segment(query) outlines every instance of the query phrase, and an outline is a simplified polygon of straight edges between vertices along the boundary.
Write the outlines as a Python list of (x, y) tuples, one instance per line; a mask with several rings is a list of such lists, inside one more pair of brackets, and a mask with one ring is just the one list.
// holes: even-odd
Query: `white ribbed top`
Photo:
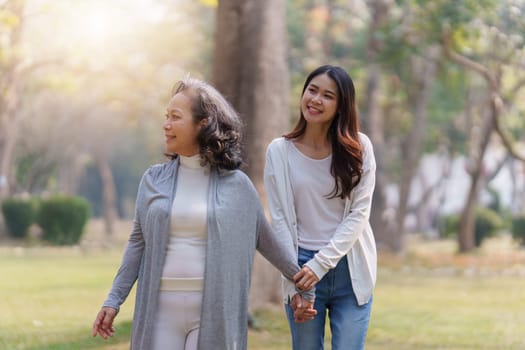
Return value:
[(202, 290), (206, 249), (207, 224), (207, 203), (210, 172), (209, 166), (200, 166), (200, 154), (190, 157), (180, 156), (180, 164), (177, 177), (177, 185), (171, 213), (171, 226), (166, 258), (161, 283), (161, 290)]

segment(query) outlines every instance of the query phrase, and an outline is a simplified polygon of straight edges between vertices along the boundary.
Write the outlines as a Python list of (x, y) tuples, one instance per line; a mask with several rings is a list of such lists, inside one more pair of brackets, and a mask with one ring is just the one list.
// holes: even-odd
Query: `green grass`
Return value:
[(121, 252), (113, 251), (94, 253), (86, 253), (73, 249), (42, 248), (14, 249), (0, 248), (0, 332), (0, 349), (29, 349), (33, 350), (54, 349), (120, 349), (114, 345), (128, 342), (133, 300), (131, 295), (129, 306), (124, 308), (118, 317), (117, 336), (105, 343), (98, 338), (94, 339), (90, 336), (90, 328), (110, 285), (119, 262)]
[[(461, 275), (438, 276), (434, 274), (408, 273), (381, 268), (375, 293), (371, 322), (367, 340), (367, 350), (412, 350), (433, 349), (462, 350), (496, 350), (525, 349), (525, 283), (523, 278), (497, 276), (475, 277), (465, 277)], [(252, 333), (250, 339), (252, 345), (250, 349), (260, 350), (267, 349), (290, 349), (285, 321), (282, 312), (273, 310), (258, 313), (263, 331)]]
[[(380, 259), (378, 281), (375, 292), (372, 316), (367, 342), (367, 350), (420, 350), (427, 349), (468, 350), (501, 350), (525, 349), (525, 281), (523, 251), (519, 258), (494, 262), (481, 253), (466, 265), (462, 259), (455, 261), (453, 256), (445, 252), (436, 252), (448, 257), (447, 266), (442, 266), (432, 260), (410, 255), (406, 259), (396, 258)], [(121, 257), (122, 247), (115, 248), (26, 248), (0, 247), (0, 349), (10, 350), (83, 349), (121, 350), (128, 349), (134, 296), (130, 295), (116, 321), (117, 335), (108, 341), (91, 337), (91, 324), (110, 286)], [(255, 316), (259, 329), (249, 333), (249, 350), (278, 350), (291, 349), (286, 321), (281, 306), (275, 306), (264, 310), (255, 310)], [(494, 268), (481, 268), (477, 264), (485, 262)]]

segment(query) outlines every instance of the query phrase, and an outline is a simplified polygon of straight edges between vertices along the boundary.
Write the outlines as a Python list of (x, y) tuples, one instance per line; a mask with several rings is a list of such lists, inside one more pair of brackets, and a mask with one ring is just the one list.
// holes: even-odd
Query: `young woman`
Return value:
[[(370, 209), (375, 182), (375, 161), (371, 142), (364, 134), (360, 133), (353, 82), (344, 69), (326, 64), (314, 70), (307, 78), (303, 89), (300, 106), (300, 117), (294, 129), (283, 137), (276, 139), (268, 146), (265, 168), (265, 186), (274, 228), (279, 235), (292, 237), (302, 269), (295, 277), (296, 287), (307, 289), (316, 286), (315, 308), (318, 314), (314, 319), (301, 324), (293, 322), (291, 305), (286, 305), (294, 350), (318, 350), (324, 348), (324, 334), (327, 311), (332, 335), (332, 350), (363, 350), (370, 317), (373, 290), (376, 278), (376, 245), (369, 222)], [(283, 284), (285, 295), (293, 293), (294, 285), (285, 280)]]
[[(241, 164), (240, 121), (237, 114), (220, 93), (207, 83), (194, 79), (186, 79), (179, 83), (168, 105), (164, 127), (166, 153), (170, 155), (171, 161), (150, 167), (143, 176), (138, 191), (134, 224), (124, 256), (110, 292), (93, 324), (93, 336), (99, 335), (105, 339), (114, 334), (113, 320), (138, 278), (131, 344), (131, 350), (158, 350), (173, 349), (190, 350), (203, 349), (244, 350), (247, 345), (247, 312), (249, 288), (254, 254), (257, 249), (286, 276), (291, 279), (300, 269), (294, 256), (293, 245), (289, 237), (275, 235), (266, 219), (256, 191), (247, 176), (238, 169)], [(302, 293), (308, 302), (298, 294), (294, 298), (302, 302), (296, 313), (296, 319), (301, 320), (314, 318), (313, 291)]]

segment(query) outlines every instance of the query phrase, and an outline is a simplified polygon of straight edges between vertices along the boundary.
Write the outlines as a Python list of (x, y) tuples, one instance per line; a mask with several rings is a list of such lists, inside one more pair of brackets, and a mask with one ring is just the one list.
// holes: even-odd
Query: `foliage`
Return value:
[[(27, 0), (8, 2), (0, 6), (0, 67), (17, 66), (24, 75), (14, 77), (9, 74), (0, 74), (0, 96), (8, 96), (11, 101), (23, 101), (14, 113), (5, 114), (3, 110), (5, 103), (0, 103), (0, 118), (9, 118), (3, 124), (12, 126), (13, 130), (24, 130), (24, 137), (17, 137), (14, 151), (11, 168), (2, 170), (9, 172), (9, 192), (26, 190), (32, 193), (57, 189), (69, 193), (75, 193), (77, 179), (93, 154), (105, 153), (109, 159), (117, 162), (119, 149), (125, 149), (130, 140), (147, 145), (147, 159), (141, 155), (129, 166), (143, 170), (156, 158), (150, 157), (152, 148), (161, 153), (163, 109), (175, 81), (190, 72), (196, 76), (209, 78), (213, 50), (214, 18), (217, 1), (205, 1), (177, 0), (173, 2), (114, 1), (64, 2)], [(128, 170), (130, 175), (124, 192), (117, 194), (127, 198), (136, 194), (136, 173)], [(18, 28), (24, 24), (24, 36), (19, 36), (21, 49), (13, 45), (14, 29)], [(31, 9), (26, 17), (17, 18), (15, 9), (24, 4)], [(0, 161), (4, 154), (4, 128), (0, 128)], [(21, 91), (5, 92), (4, 88), (14, 81)], [(100, 192), (101, 186), (90, 190)], [(120, 179), (127, 173), (123, 169)], [(123, 166), (112, 164), (112, 168)]]
[(218, 0), (200, 0), (200, 2), (204, 5), (209, 7), (216, 8), (218, 5)]
[(488, 208), (497, 213), (502, 214), (503, 208), (501, 201), (501, 196), (499, 192), (495, 189), (489, 185), (488, 185), (486, 189), (490, 199), (489, 198)]
[[(87, 200), (90, 204), (91, 215), (94, 217), (99, 217), (103, 215), (103, 195), (101, 191), (96, 189), (102, 188), (102, 180), (98, 171), (94, 164), (90, 164), (86, 166), (86, 167), (82, 176), (80, 177), (79, 182), (78, 194)], [(119, 201), (119, 196), (117, 196), (117, 201)]]
[(37, 204), (36, 200), (21, 199), (13, 198), (8, 198), (2, 202), (2, 211), (7, 228), (10, 235), (15, 238), (23, 238), (27, 236), (29, 227), (35, 222), (37, 211)]
[(49, 150), (41, 149), (33, 153), (27, 152), (18, 158), (15, 171), (18, 185), (22, 190), (30, 193), (34, 193), (44, 190), (48, 181), (55, 173), (57, 166), (57, 159), (51, 159)]
[(517, 216), (512, 219), (512, 234), (513, 238), (517, 240), (523, 246), (525, 246), (525, 216)]
[(456, 236), (458, 231), (460, 218), (458, 214), (450, 214), (452, 215), (442, 216), (438, 221), (438, 228), (441, 238), (447, 238)]
[[(165, 160), (160, 148), (156, 144), (152, 136), (155, 135), (156, 130), (147, 130), (148, 126), (141, 126), (141, 127), (124, 131), (115, 136), (116, 145), (112, 151), (115, 154), (110, 161), (117, 194), (117, 209), (120, 217), (132, 217), (135, 200), (136, 191), (141, 177), (148, 165)], [(77, 194), (89, 200), (92, 216), (100, 216), (103, 214), (103, 197), (100, 188), (102, 188), (102, 181), (96, 166), (92, 161), (86, 164), (83, 174), (79, 178)]]
[(418, 33), (423, 36), (426, 41), (433, 42), (439, 42), (441, 38), (440, 36), (444, 31), (453, 30), (458, 44), (463, 44), (466, 37), (472, 33), (468, 27), (473, 20), (479, 19), (480, 15), (488, 16), (496, 11), (494, 11), (498, 3), (498, 0), (464, 0), (460, 1), (450, 0), (435, 0), (430, 2), (425, 0), (407, 0), (399, 2), (407, 4), (412, 9), (414, 18), (417, 22), (416, 27)]
[(465, 98), (468, 88), (468, 81), (466, 73), (456, 66), (444, 61), (440, 66), (435, 80), (431, 90), (432, 94), (429, 104), (429, 114), (427, 135), (425, 151), (429, 153), (435, 152), (441, 146), (445, 146), (451, 155), (466, 153), (467, 134), (468, 132), (464, 119), (460, 117), (465, 107)]
[(475, 228), (474, 232), (475, 236), (475, 246), (477, 247), (481, 246), (482, 243), (485, 238), (492, 237), (497, 231), (503, 227), (503, 222), (501, 217), (494, 210), (487, 208), (477, 207), (475, 211)]
[[(24, 132), (16, 138), (15, 150), (8, 174), (11, 193), (25, 190), (33, 194), (54, 189), (80, 194), (89, 199), (94, 214), (100, 214), (102, 198), (99, 176), (91, 160), (102, 153), (111, 161), (120, 215), (128, 215), (140, 176), (147, 166), (161, 158), (162, 133), (160, 129), (164, 107), (174, 81), (187, 73), (210, 80), (214, 48), (216, 0), (135, 1), (117, 0), (109, 2), (100, 0), (71, 2), (46, 0), (0, 1), (0, 72), (0, 95), (20, 102), (14, 113), (1, 113), (5, 125)], [(384, 117), (382, 128), (385, 144), (379, 176), (389, 185), (396, 186), (400, 180), (403, 152), (400, 146), (410, 126), (411, 104), (410, 91), (418, 88), (412, 62), (424, 60), (425, 50), (439, 44), (444, 31), (450, 31), (453, 50), (492, 69), (500, 69), (505, 115), (499, 125), (514, 140), (523, 140), (525, 121), (523, 90), (516, 95), (512, 86), (523, 79), (525, 16), (525, 3), (521, 0), (435, 0), (357, 1), (285, 0), (287, 9), (288, 51), (291, 86), (291, 119), (296, 120), (300, 91), (306, 75), (314, 66), (326, 63), (341, 65), (350, 72), (356, 85), (360, 110), (369, 99), (366, 88), (369, 66), (379, 66), (378, 109)], [(445, 149), (451, 157), (472, 152), (471, 134), (479, 129), (479, 116), (487, 109), (476, 101), (483, 97), (482, 80), (458, 64), (444, 61), (440, 56), (436, 79), (432, 82), (423, 152), (431, 153)], [(371, 27), (374, 8), (378, 3), (388, 3), (385, 22), (377, 28)], [(4, 156), (7, 135), (13, 135), (5, 128), (0, 128), (0, 157)], [(370, 38), (376, 41), (377, 56), (370, 57), (368, 47)], [(25, 3), (27, 7), (24, 17), (19, 15), (18, 8)], [(0, 110), (8, 104), (0, 102)], [(16, 34), (23, 27), (23, 36)], [(519, 62), (512, 67), (508, 61)], [(8, 74), (11, 67), (16, 75)]]
[(88, 202), (84, 199), (80, 197), (75, 197), (57, 196), (52, 198), (43, 200), (40, 205), (37, 222), (43, 231), (43, 239), (48, 241), (53, 244), (58, 245), (70, 245), (79, 243), (86, 223), (89, 217), (90, 210)]
[[(504, 226), (503, 218), (495, 211), (489, 208), (477, 207), (475, 210), (475, 243), (476, 247), (480, 246), (485, 238), (492, 237), (500, 229)], [(441, 237), (446, 238), (456, 236), (459, 229), (460, 215), (456, 214), (441, 217), (438, 224)]]

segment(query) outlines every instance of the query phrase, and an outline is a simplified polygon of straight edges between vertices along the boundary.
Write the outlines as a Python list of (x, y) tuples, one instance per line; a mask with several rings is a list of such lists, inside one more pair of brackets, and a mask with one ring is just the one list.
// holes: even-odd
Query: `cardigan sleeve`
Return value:
[(357, 240), (362, 234), (369, 220), (373, 193), (375, 185), (375, 175), (376, 165), (371, 142), (364, 134), (360, 134), (364, 152), (363, 169), (361, 180), (351, 193), (349, 213), (338, 226), (334, 234), (327, 245), (320, 250), (306, 265), (311, 268), (318, 278), (320, 279), (331, 269), (335, 267), (342, 257), (348, 254)]
[[(295, 255), (291, 236), (287, 235), (279, 235), (275, 233), (267, 220), (261, 208), (258, 216), (257, 235), (257, 250), (282, 273), (289, 282), (293, 284), (293, 277), (300, 269)], [(294, 295), (298, 293), (307, 300), (313, 302), (315, 298), (315, 289), (313, 288), (308, 291), (302, 291), (296, 290), (290, 295)]]
[(128, 241), (121, 263), (107, 298), (103, 304), (104, 307), (112, 307), (118, 311), (126, 299), (138, 277), (143, 255), (145, 244), (142, 229), (140, 208), (141, 210), (141, 201), (144, 184), (145, 173), (140, 183), (136, 201), (135, 216), (132, 229)]
[[(285, 164), (279, 164), (279, 157), (279, 147), (283, 145), (276, 142), (279, 140), (274, 140), (268, 147), (266, 154), (266, 157), (264, 171), (264, 185), (272, 221), (272, 225), (277, 235), (292, 238), (292, 233), (287, 225), (286, 216), (284, 210), (285, 203), (283, 201), (286, 194), (281, 183), (282, 179), (279, 180), (278, 176), (283, 177), (282, 171), (284, 171)], [(286, 299), (290, 299), (296, 292), (294, 283), (283, 275), (282, 281), (283, 291)], [(277, 173), (279, 165), (283, 168)], [(294, 243), (292, 239), (292, 245)]]
[(277, 175), (276, 173), (278, 165), (274, 163), (278, 160), (274, 159), (277, 144), (271, 143), (266, 153), (266, 158), (264, 170), (264, 185), (273, 226), (277, 234), (292, 237), (292, 235), (287, 225), (286, 216), (284, 210), (283, 196), (287, 194), (279, 191), (280, 186), (278, 176), (284, 176), (280, 171)]

